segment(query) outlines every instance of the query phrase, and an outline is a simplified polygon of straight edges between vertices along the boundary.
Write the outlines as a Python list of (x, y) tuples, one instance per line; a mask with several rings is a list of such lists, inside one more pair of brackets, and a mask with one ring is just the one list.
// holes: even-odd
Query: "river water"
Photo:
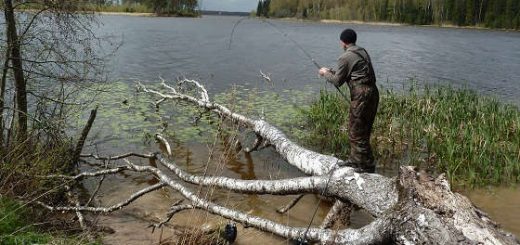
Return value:
[(360, 25), (348, 24), (333, 24), (269, 20), (278, 30), (265, 23), (255, 19), (244, 19), (236, 28), (230, 45), (231, 34), (234, 24), (241, 18), (208, 16), (192, 19), (112, 16), (102, 16), (101, 21), (104, 25), (100, 31), (122, 37), (123, 45), (115, 58), (113, 77), (121, 80), (136, 79), (156, 81), (159, 76), (170, 79), (179, 76), (201, 79), (213, 91), (228, 90), (231, 84), (254, 84), (260, 81), (259, 70), (272, 75), (272, 80), (281, 81), (277, 86), (299, 89), (306, 85), (311, 85), (316, 88), (323, 86), (323, 81), (317, 77), (315, 67), (293, 42), (289, 41), (279, 30), (294, 40), (324, 66), (333, 67), (341, 52), (338, 39), (339, 33), (349, 26), (358, 32), (358, 45), (366, 48), (371, 55), (380, 84), (388, 82), (390, 86), (399, 88), (401, 83), (411, 78), (421, 82), (451, 84), (455, 86), (465, 86), (519, 105), (520, 91), (520, 32), (458, 29), (447, 29), (431, 27)]
[[(270, 20), (270, 24), (254, 19), (243, 19), (239, 17), (205, 16), (199, 19), (117, 16), (100, 16), (101, 26), (94, 31), (100, 35), (111, 35), (121, 40), (122, 44), (109, 64), (113, 92), (100, 96), (101, 110), (92, 134), (92, 143), (86, 150), (110, 155), (129, 151), (144, 152), (157, 151), (158, 147), (148, 137), (169, 123), (167, 136), (174, 144), (174, 160), (185, 169), (196, 174), (204, 174), (208, 166), (210, 173), (245, 179), (276, 179), (302, 176), (269, 149), (251, 154), (231, 154), (230, 146), (224, 143), (228, 137), (216, 136), (210, 127), (186, 127), (194, 111), (180, 113), (168, 107), (163, 114), (153, 116), (153, 110), (143, 104), (145, 99), (131, 92), (136, 80), (153, 86), (161, 77), (171, 82), (180, 76), (198, 80), (208, 88), (209, 93), (225, 101), (229, 99), (229, 90), (239, 91), (231, 94), (240, 98), (256, 94), (249, 106), (254, 107), (249, 115), (265, 114), (266, 119), (297, 136), (298, 129), (283, 122), (293, 121), (296, 111), (314, 97), (319, 89), (332, 89), (317, 76), (317, 70), (298, 45), (324, 66), (333, 67), (341, 51), (337, 38), (342, 29), (350, 27), (358, 31), (358, 44), (366, 48), (371, 55), (380, 85), (386, 88), (399, 89), (414, 79), (420, 84), (444, 84), (471, 88), (483, 94), (496, 97), (504, 102), (520, 105), (520, 33), (487, 30), (445, 29), (430, 27), (363, 25)], [(106, 237), (106, 242), (113, 244), (153, 244), (174, 234), (167, 229), (152, 234), (145, 226), (165, 215), (172, 202), (180, 198), (175, 192), (161, 191), (148, 196), (117, 213), (100, 219), (102, 224), (112, 226), (117, 232)], [(307, 226), (311, 221), (315, 208), (317, 213), (312, 223), (319, 224), (328, 211), (329, 203), (308, 196), (286, 215), (277, 214), (274, 209), (290, 201), (291, 197), (247, 196), (212, 190), (201, 190), (217, 202), (290, 225)], [(466, 194), (507, 229), (520, 236), (520, 207), (518, 203), (520, 192), (516, 187), (471, 191)], [(122, 200), (134, 191), (154, 183), (153, 177), (142, 175), (119, 175), (104, 182), (99, 202), (109, 204)], [(189, 211), (177, 215), (172, 222), (174, 227), (224, 222), (224, 220), (200, 212)], [(251, 229), (244, 229), (239, 226), (239, 244), (286, 244), (285, 240)], [(362, 212), (357, 212), (353, 219), (353, 227), (360, 227), (370, 219)], [(261, 71), (271, 77), (272, 82), (267, 83), (260, 75)], [(293, 43), (285, 35), (299, 43)]]

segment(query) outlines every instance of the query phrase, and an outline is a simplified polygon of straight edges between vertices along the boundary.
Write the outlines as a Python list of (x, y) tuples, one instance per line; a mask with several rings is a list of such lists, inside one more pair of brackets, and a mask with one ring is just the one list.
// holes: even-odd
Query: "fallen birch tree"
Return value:
[[(50, 210), (59, 211), (108, 213), (120, 209), (142, 196), (161, 188), (170, 188), (180, 193), (185, 199), (185, 204), (178, 202), (174, 204), (164, 221), (153, 226), (158, 228), (168, 222), (175, 214), (184, 210), (199, 209), (263, 231), (269, 232), (285, 238), (325, 244), (378, 244), (385, 243), (408, 244), (519, 244), (515, 236), (504, 231), (483, 212), (476, 207), (464, 196), (451, 191), (450, 186), (443, 174), (435, 178), (412, 167), (401, 167), (397, 177), (389, 178), (377, 174), (361, 173), (350, 167), (338, 167), (343, 160), (330, 156), (321, 154), (304, 148), (291, 141), (284, 133), (264, 120), (250, 118), (234, 112), (222, 105), (211, 101), (207, 91), (200, 83), (190, 80), (182, 80), (179, 86), (191, 85), (196, 92), (191, 94), (162, 82), (162, 90), (153, 90), (139, 83), (138, 89), (157, 98), (156, 106), (169, 101), (183, 101), (215, 114), (255, 133), (257, 138), (253, 146), (245, 151), (257, 150), (261, 147), (272, 146), (286, 162), (302, 171), (308, 177), (274, 180), (244, 180), (218, 176), (198, 176), (190, 174), (159, 154), (148, 155), (131, 153), (113, 157), (103, 157), (92, 155), (82, 155), (83, 159), (90, 158), (105, 161), (124, 159), (124, 163), (111, 168), (106, 167), (98, 171), (79, 174), (75, 176), (47, 176), (51, 178), (60, 178), (79, 181), (83, 178), (114, 174), (124, 171), (130, 171), (148, 173), (159, 179), (159, 183), (132, 194), (128, 199), (109, 207), (94, 207), (87, 205), (56, 207), (39, 203)], [(187, 183), (202, 186), (210, 186), (244, 194), (267, 195), (301, 195), (285, 209), (289, 209), (305, 194), (318, 194), (335, 202), (321, 227), (295, 227), (289, 226), (223, 206), (200, 197), (187, 187)], [(328, 228), (332, 219), (343, 215), (347, 223), (352, 207), (362, 208), (374, 217), (374, 221), (359, 229), (346, 228), (337, 230)], [(137, 165), (128, 160), (129, 156), (148, 158), (155, 160), (171, 172), (166, 172), (154, 166)], [(165, 138), (159, 138), (164, 144)]]

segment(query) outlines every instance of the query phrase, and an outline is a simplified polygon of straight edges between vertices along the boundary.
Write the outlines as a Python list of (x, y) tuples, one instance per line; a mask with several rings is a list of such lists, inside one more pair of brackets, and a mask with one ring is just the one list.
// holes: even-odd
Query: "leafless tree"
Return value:
[[(110, 157), (104, 157), (93, 155), (83, 155), (83, 159), (114, 160), (121, 159), (125, 162), (113, 167), (80, 173), (74, 176), (46, 176), (50, 178), (76, 180), (96, 176), (103, 176), (128, 171), (147, 173), (156, 177), (160, 181), (133, 194), (121, 202), (108, 207), (97, 207), (88, 205), (75, 205), (58, 207), (39, 203), (50, 210), (59, 211), (107, 213), (120, 209), (144, 195), (162, 188), (170, 188), (180, 193), (188, 203), (174, 203), (164, 221), (154, 225), (159, 227), (169, 221), (175, 214), (184, 210), (199, 209), (282, 237), (293, 239), (302, 239), (323, 244), (376, 244), (392, 242), (398, 244), (518, 244), (518, 240), (513, 235), (501, 230), (487, 215), (472, 204), (466, 197), (451, 191), (450, 186), (443, 174), (435, 178), (412, 167), (401, 167), (398, 177), (392, 178), (385, 177), (377, 174), (361, 173), (350, 167), (339, 167), (340, 159), (306, 149), (293, 142), (278, 129), (264, 120), (251, 118), (234, 112), (227, 107), (212, 101), (203, 86), (196, 81), (184, 80), (181, 84), (192, 83), (197, 92), (187, 93), (162, 81), (162, 90), (155, 90), (142, 85), (138, 86), (140, 90), (157, 98), (156, 106), (171, 101), (182, 101), (210, 112), (238, 126), (242, 129), (254, 132), (257, 136), (257, 140), (250, 150), (259, 149), (261, 145), (273, 147), (286, 162), (309, 176), (275, 180), (247, 180), (235, 179), (222, 176), (198, 176), (190, 174), (174, 163), (158, 154), (139, 154), (131, 153)], [(321, 227), (294, 227), (232, 209), (198, 196), (187, 184), (220, 188), (244, 194), (265, 195), (293, 195), (316, 194), (334, 200), (334, 204)], [(349, 220), (350, 210), (354, 207), (362, 208), (374, 217), (374, 221), (359, 229), (348, 228), (337, 230), (328, 228), (332, 218), (342, 216), (345, 223)], [(162, 167), (139, 165), (128, 160), (129, 155), (158, 160)]]
[[(77, 95), (79, 91), (83, 91), (95, 82), (103, 81), (107, 78), (104, 66), (106, 58), (117, 48), (117, 44), (109, 39), (97, 36), (93, 31), (98, 24), (94, 14), (84, 11), (82, 7), (85, 1), (75, 0), (69, 1), (61, 0), (53, 1), (39, 0), (27, 1), (3, 0), (5, 31), (5, 37), (2, 41), (3, 63), (0, 97), (1, 114), (0, 121), (0, 147), (5, 147), (10, 139), (6, 135), (13, 135), (17, 143), (26, 142), (31, 131), (38, 131), (33, 134), (38, 138), (43, 136), (42, 131), (46, 132), (45, 137), (54, 138), (63, 131), (65, 124), (65, 118), (70, 110), (79, 108), (81, 104)], [(14, 130), (7, 122), (9, 117), (14, 118)], [(12, 134), (5, 132), (15, 130)]]

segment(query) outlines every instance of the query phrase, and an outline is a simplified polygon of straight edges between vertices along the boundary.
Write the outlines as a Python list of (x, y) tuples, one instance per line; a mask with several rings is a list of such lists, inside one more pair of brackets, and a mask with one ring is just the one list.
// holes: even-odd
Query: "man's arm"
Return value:
[(339, 87), (348, 81), (348, 77), (350, 76), (349, 72), (350, 70), (347, 59), (344, 57), (340, 57), (338, 61), (338, 70), (335, 72), (328, 69), (326, 71), (320, 72), (320, 75), (324, 76), (327, 81)]

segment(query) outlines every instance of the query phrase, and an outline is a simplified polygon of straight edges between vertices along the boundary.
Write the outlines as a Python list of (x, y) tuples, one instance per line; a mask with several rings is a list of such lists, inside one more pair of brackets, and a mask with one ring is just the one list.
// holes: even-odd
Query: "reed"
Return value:
[[(493, 98), (482, 96), (468, 89), (457, 89), (445, 86), (425, 86), (421, 88), (412, 85), (403, 92), (388, 90), (382, 92), (377, 116), (371, 141), (375, 152), (379, 168), (392, 168), (401, 165), (415, 165), (433, 172), (446, 173), (452, 184), (461, 187), (472, 187), (520, 182), (520, 113), (517, 107), (502, 103)], [(306, 126), (311, 129), (308, 139), (313, 145), (319, 147), (322, 151), (344, 157), (349, 154), (348, 131), (348, 115), (349, 103), (336, 93), (321, 91), (319, 96), (308, 109), (303, 110), (306, 120)]]

